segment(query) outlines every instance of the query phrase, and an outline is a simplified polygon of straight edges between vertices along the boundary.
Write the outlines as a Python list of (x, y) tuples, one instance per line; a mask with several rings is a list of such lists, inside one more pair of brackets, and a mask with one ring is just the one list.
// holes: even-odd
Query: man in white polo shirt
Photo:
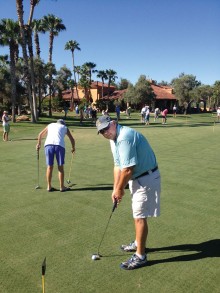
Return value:
[(65, 124), (65, 122), (63, 119), (59, 119), (56, 123), (51, 123), (39, 133), (38, 138), (38, 142), (36, 148), (38, 152), (41, 146), (41, 141), (43, 137), (47, 135), (45, 142), (45, 152), (47, 168), (46, 174), (47, 182), (47, 190), (50, 192), (55, 190), (51, 185), (53, 168), (54, 162), (54, 157), (56, 156), (57, 163), (58, 167), (58, 174), (60, 186), (60, 191), (63, 192), (70, 189), (64, 186), (64, 171), (65, 149), (65, 140), (64, 142), (65, 135), (67, 135), (72, 145), (72, 153), (75, 152), (75, 141), (69, 130)]

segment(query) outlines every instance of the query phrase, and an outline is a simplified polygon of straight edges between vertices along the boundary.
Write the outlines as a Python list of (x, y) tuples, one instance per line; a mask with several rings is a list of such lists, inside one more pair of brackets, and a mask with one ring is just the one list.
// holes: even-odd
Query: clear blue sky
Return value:
[[(75, 65), (81, 65), (86, 62), (92, 62), (97, 65), (96, 70), (112, 69), (116, 71), (118, 78), (126, 78), (135, 85), (141, 73), (159, 82), (163, 80), (169, 82), (174, 78), (178, 77), (180, 73), (191, 74), (204, 84), (212, 85), (216, 80), (220, 80), (220, 0), (109, 0), (41, 0), (35, 9), (34, 18), (38, 19), (51, 13), (62, 19), (67, 29), (54, 39), (53, 61), (58, 69), (65, 64), (68, 68), (72, 69), (71, 52), (63, 49), (68, 40), (76, 40), (80, 45), (81, 51), (75, 51)], [(16, 6), (16, 0), (9, 0), (0, 0), (0, 18), (11, 18), (17, 21)], [(49, 34), (44, 36), (40, 35), (41, 49), (41, 57), (48, 62)], [(29, 0), (24, 0), (25, 23), (27, 21), (30, 8)], [(8, 53), (4, 48), (0, 46), (0, 55)]]

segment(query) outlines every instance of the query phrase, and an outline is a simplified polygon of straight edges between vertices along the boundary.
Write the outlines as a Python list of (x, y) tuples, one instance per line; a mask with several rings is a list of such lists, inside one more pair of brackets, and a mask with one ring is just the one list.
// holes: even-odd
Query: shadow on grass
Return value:
[(18, 141), (31, 140), (37, 140), (37, 138), (14, 138), (10, 140), (13, 141)]
[[(196, 244), (190, 244), (176, 245), (167, 247), (155, 248), (146, 248), (146, 253), (153, 254), (159, 252), (163, 253), (167, 253), (174, 252), (180, 254), (180, 253), (184, 253), (183, 255), (179, 255), (174, 257), (156, 260), (149, 260), (145, 266), (150, 266), (163, 263), (176, 262), (180, 262), (193, 261), (202, 259), (207, 258), (213, 258), (220, 257), (220, 239), (213, 239), (215, 240), (211, 240), (204, 242)], [(101, 257), (106, 258), (119, 257), (123, 256), (127, 256), (127, 260), (133, 253), (119, 253), (117, 254), (101, 254)], [(188, 253), (190, 254), (185, 254)]]
[(205, 258), (211, 258), (220, 257), (220, 239), (214, 239), (208, 241), (196, 244), (188, 244), (176, 245), (167, 247), (155, 248), (151, 248), (149, 249), (149, 253), (161, 252), (164, 253), (174, 252), (178, 253), (178, 254), (183, 252), (184, 254), (175, 256), (175, 257), (168, 258), (156, 260), (149, 260), (148, 262), (148, 266), (164, 263), (186, 261), (192, 261), (199, 260)]
[[(72, 190), (77, 191), (83, 191), (88, 190), (92, 191), (105, 190), (112, 190), (113, 186), (112, 188), (112, 184), (107, 184), (103, 186), (98, 185), (100, 186), (91, 186), (79, 188), (75, 188)], [(72, 186), (71, 184), (70, 186)]]

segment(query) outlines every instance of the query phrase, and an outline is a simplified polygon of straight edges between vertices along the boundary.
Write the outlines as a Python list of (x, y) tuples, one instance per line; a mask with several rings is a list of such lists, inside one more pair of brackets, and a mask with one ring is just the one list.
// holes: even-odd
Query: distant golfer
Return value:
[(10, 119), (8, 115), (8, 113), (9, 112), (5, 111), (4, 110), (2, 118), (3, 134), (3, 141), (8, 141), (9, 139), (10, 125), (9, 123)]
[(217, 110), (217, 121), (220, 122), (220, 107), (218, 107)]
[(129, 188), (131, 193), (133, 217), (135, 225), (136, 237), (135, 241), (127, 245), (122, 245), (121, 249), (126, 252), (137, 251), (128, 261), (121, 263), (121, 269), (131, 270), (147, 265), (147, 258), (145, 253), (145, 249), (148, 231), (147, 217), (156, 217), (160, 215), (160, 194), (161, 186), (160, 175), (156, 158), (154, 153), (146, 138), (141, 134), (130, 128), (119, 124), (115, 121), (111, 121), (109, 116), (100, 116), (96, 123), (98, 133), (102, 134), (104, 138), (109, 139), (114, 161), (114, 186), (112, 194), (112, 199), (113, 201), (117, 200), (118, 205), (122, 199), (126, 185), (129, 184)]
[(39, 133), (38, 138), (38, 142), (36, 146), (38, 152), (41, 147), (41, 141), (43, 137), (47, 135), (45, 142), (45, 152), (47, 168), (46, 174), (47, 184), (47, 188), (48, 192), (56, 190), (51, 186), (53, 168), (54, 162), (54, 156), (56, 156), (58, 167), (58, 173), (60, 188), (61, 193), (70, 189), (64, 186), (64, 170), (65, 148), (65, 143), (64, 139), (65, 135), (67, 135), (72, 145), (72, 153), (75, 152), (75, 141), (69, 130), (65, 124), (64, 119), (60, 119), (55, 123), (51, 123)]

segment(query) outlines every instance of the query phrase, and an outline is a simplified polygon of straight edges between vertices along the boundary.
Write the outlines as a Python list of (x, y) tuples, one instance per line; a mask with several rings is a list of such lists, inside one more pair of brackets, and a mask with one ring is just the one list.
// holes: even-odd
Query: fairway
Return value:
[[(122, 201), (113, 214), (100, 249), (101, 260), (94, 261), (90, 258), (97, 250), (112, 209), (111, 195), (113, 178), (113, 163), (109, 142), (96, 132), (96, 128), (87, 121), (81, 127), (76, 117), (67, 119), (67, 124), (76, 141), (76, 152), (71, 163), (70, 142), (66, 139), (65, 181), (67, 180), (71, 166), (71, 191), (63, 193), (58, 191), (47, 193), (45, 175), (46, 168), (43, 147), (40, 151), (39, 164), (39, 184), (41, 188), (36, 190), (37, 180), (37, 168), (36, 137), (50, 120), (45, 118), (35, 125), (28, 122), (11, 124), (10, 142), (0, 141), (1, 183), (0, 227), (0, 261), (0, 293), (33, 293), (42, 292), (41, 273), (41, 266), (45, 256), (47, 261), (45, 280), (45, 293), (75, 293), (167, 292), (208, 293), (219, 292), (220, 284), (220, 238), (219, 201), (219, 167), (220, 123), (215, 123), (212, 114), (200, 114), (174, 117), (168, 116), (167, 125), (161, 125), (161, 119), (154, 123), (152, 117), (149, 126), (141, 125), (139, 114), (132, 114), (129, 120), (125, 115), (121, 116), (121, 124), (128, 125), (144, 134), (148, 139), (156, 154), (162, 178), (161, 209), (161, 217), (149, 220), (148, 255), (148, 266), (134, 271), (125, 271), (120, 269), (119, 264), (130, 257), (132, 253), (122, 253), (119, 248), (121, 244), (127, 244), (134, 239), (134, 230), (131, 209), (129, 190), (127, 189)], [(53, 179), (53, 186), (58, 189), (57, 169), (55, 164)]]

